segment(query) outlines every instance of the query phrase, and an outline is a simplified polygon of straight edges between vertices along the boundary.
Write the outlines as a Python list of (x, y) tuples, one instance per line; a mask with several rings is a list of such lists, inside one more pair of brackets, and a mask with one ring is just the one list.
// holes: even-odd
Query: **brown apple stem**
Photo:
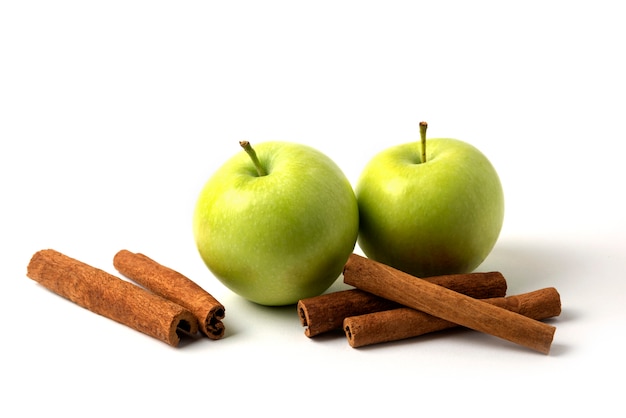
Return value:
[(421, 141), (421, 162), (424, 163), (426, 162), (426, 138), (427, 122), (422, 121), (419, 125), (420, 129)]
[(256, 169), (259, 176), (260, 177), (267, 175), (266, 171), (260, 162), (255, 151), (250, 144), (249, 141), (240, 141), (239, 143), (246, 152), (250, 157)]

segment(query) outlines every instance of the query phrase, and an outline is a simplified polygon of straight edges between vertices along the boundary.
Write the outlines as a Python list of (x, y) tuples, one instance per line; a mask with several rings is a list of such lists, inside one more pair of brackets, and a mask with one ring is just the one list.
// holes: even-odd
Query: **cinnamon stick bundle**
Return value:
[[(301, 324), (305, 327), (305, 336), (312, 337), (336, 329), (340, 329), (345, 318), (402, 307), (397, 303), (358, 289), (351, 289), (321, 295), (300, 300), (297, 306)], [(502, 274), (498, 272), (458, 274), (436, 276), (423, 279), (475, 298), (488, 298), (501, 297), (506, 294), (507, 284)]]
[(36, 252), (31, 259), (27, 268), (27, 276), (52, 291), (93, 312), (113, 320), (158, 339), (172, 346), (177, 346), (181, 340), (178, 332), (194, 335), (198, 330), (197, 321), (191, 312), (177, 304), (152, 293), (138, 286), (51, 249)]
[(222, 338), (225, 331), (225, 327), (222, 321), (225, 315), (225, 309), (223, 305), (196, 283), (180, 273), (159, 263), (140, 253), (133, 253), (127, 250), (121, 250), (114, 257), (113, 262), (114, 266), (120, 273), (153, 292), (186, 308), (194, 314), (198, 321), (200, 330), (210, 338), (216, 340)]
[[(377, 312), (346, 318), (343, 323), (344, 330), (349, 343), (354, 348), (380, 343), (401, 340), (458, 326), (456, 324), (414, 309), (402, 307), (400, 308)], [(535, 291), (514, 296), (483, 299), (484, 302), (512, 311), (530, 318), (540, 320), (560, 315), (561, 309), (560, 294), (553, 288), (546, 288)]]
[(556, 328), (550, 325), (454, 291), (413, 276), (378, 262), (353, 254), (344, 267), (344, 283), (431, 315), (474, 330), (490, 334), (548, 355)]

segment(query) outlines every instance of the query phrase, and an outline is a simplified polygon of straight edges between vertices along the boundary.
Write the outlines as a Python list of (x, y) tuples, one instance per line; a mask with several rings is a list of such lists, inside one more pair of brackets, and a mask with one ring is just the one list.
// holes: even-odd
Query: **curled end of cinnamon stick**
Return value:
[(301, 326), (305, 327), (305, 336), (310, 337), (314, 336), (314, 335), (309, 325), (310, 323), (308, 311), (306, 305), (303, 301), (299, 301), (297, 305), (297, 310), (301, 325)]
[(355, 344), (353, 335), (352, 330), (350, 325), (344, 322), (344, 331), (348, 342), (351, 347), (355, 348), (357, 347)]
[(175, 347), (179, 345), (181, 338), (185, 336), (194, 336), (198, 331), (198, 324), (197, 320), (193, 314), (185, 309), (182, 309), (178, 315), (174, 317), (170, 326), (169, 334), (166, 342), (170, 345)]
[(225, 330), (225, 326), (222, 321), (225, 316), (225, 308), (220, 305), (214, 307), (209, 311), (205, 320), (202, 326), (202, 332), (208, 337), (215, 340), (220, 339), (224, 336)]

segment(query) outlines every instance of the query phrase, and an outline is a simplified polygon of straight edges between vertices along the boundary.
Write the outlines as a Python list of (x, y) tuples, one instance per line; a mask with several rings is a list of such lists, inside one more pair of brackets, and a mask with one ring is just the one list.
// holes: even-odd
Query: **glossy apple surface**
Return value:
[(338, 278), (344, 265), (355, 246), (358, 232), (358, 207), (353, 189), (342, 171), (329, 157), (315, 149), (301, 144), (271, 141), (254, 145), (255, 154), (267, 175), (259, 175), (251, 158), (244, 150), (236, 154), (213, 174), (200, 193), (193, 216), (193, 232), (200, 255), (212, 273), (227, 287), (244, 298), (262, 305), (274, 306), (294, 304), (300, 299), (321, 294)]
[(504, 212), (504, 194), (499, 177), (489, 160), (475, 147), (459, 140), (446, 138), (434, 138), (426, 141), (426, 161), (422, 163), (421, 144), (417, 142), (394, 146), (379, 153), (365, 167), (357, 183), (356, 192), (360, 213), (360, 224), (359, 246), (368, 257), (392, 266), (419, 277), (426, 277), (435, 275), (470, 272), (481, 264), (495, 245), (503, 224)]

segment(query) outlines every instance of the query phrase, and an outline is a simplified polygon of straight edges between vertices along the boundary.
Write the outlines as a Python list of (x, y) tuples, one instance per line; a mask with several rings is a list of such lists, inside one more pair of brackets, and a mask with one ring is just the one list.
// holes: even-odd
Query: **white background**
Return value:
[[(270, 413), (277, 416), (358, 416), (483, 414), (487, 416), (567, 416), (571, 415), (616, 416), (623, 413), (624, 348), (626, 341), (624, 178), (625, 106), (624, 16), (619, 1), (406, 2), (293, 1), (223, 2), (106, 1), (2, 2), (0, 6), (0, 222), (2, 350), (0, 365), (0, 416), (241, 416), (245, 413)], [(506, 196), (506, 220), (499, 241), (479, 271), (500, 270), (507, 278), (511, 295), (554, 285), (561, 294), (563, 306), (551, 352), (547, 357), (478, 332), (458, 331), (354, 350), (340, 334), (314, 339), (305, 338), (294, 308), (265, 308), (246, 302), (221, 285), (200, 262), (191, 233), (191, 215), (198, 192), (213, 171), (240, 148), (237, 141), (289, 140), (314, 146), (334, 159), (354, 184), (369, 157), (389, 146), (418, 139), (420, 120), (429, 121), (429, 137), (448, 136), (471, 142), (488, 156), (500, 174)], [(33, 253), (48, 247), (115, 274), (112, 257), (121, 248), (141, 252), (191, 277), (226, 305), (226, 337), (219, 341), (202, 340), (174, 348), (67, 302), (26, 277), (26, 267)]]

